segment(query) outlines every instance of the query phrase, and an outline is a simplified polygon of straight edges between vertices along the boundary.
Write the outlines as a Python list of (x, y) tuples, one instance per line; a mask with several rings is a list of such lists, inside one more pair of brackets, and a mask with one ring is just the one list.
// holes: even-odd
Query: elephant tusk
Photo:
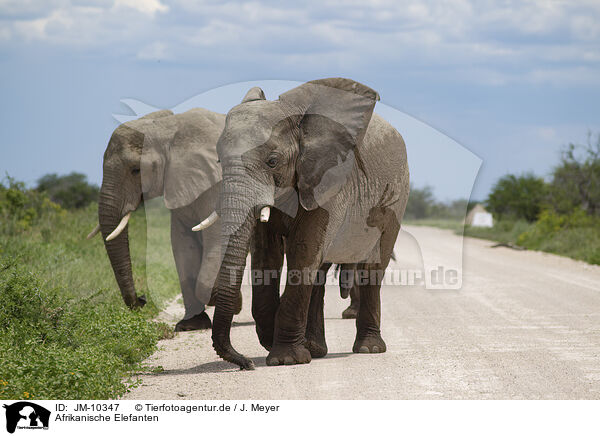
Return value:
[(263, 222), (267, 222), (269, 221), (270, 213), (270, 207), (268, 206), (266, 206), (262, 208), (260, 212), (260, 221)]
[(130, 212), (124, 216), (117, 227), (116, 228), (111, 234), (106, 237), (106, 241), (110, 241), (114, 239), (118, 236), (120, 235), (120, 234), (127, 225), (131, 215), (131, 212)]
[(213, 211), (208, 217), (199, 224), (191, 229), (196, 232), (205, 229), (213, 224), (217, 221), (219, 217), (215, 211)]
[(99, 233), (100, 229), (100, 224), (99, 224), (87, 235), (86, 239), (89, 240), (91, 239)]

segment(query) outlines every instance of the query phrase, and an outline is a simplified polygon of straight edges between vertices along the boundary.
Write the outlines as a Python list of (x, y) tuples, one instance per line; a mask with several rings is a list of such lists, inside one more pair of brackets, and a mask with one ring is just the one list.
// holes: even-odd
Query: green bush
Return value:
[[(493, 228), (464, 227), (464, 235), (515, 244), (530, 249), (549, 252), (600, 265), (600, 133), (593, 144), (590, 133), (586, 146), (570, 144), (563, 152), (560, 163), (553, 171), (550, 184), (532, 174), (516, 175), (509, 174), (499, 179), (486, 200), (487, 209), (495, 215)], [(422, 218), (449, 213), (462, 207), (458, 202), (442, 207), (435, 203), (430, 187), (423, 190), (413, 189), (407, 210), (408, 219), (418, 216)], [(418, 223), (450, 228), (461, 234), (462, 227), (449, 220), (421, 219)]]
[(44, 286), (36, 276), (21, 266), (4, 266), (0, 278), (0, 394), (0, 398), (20, 398), (105, 399), (122, 395), (134, 383), (126, 379), (130, 371), (136, 368), (138, 363), (153, 352), (162, 329), (158, 324), (148, 321), (147, 315), (139, 311), (131, 311), (123, 306), (104, 303), (90, 304), (65, 298), (65, 292)]
[(486, 201), (486, 208), (498, 219), (502, 219), (507, 218), (511, 220), (523, 219), (532, 222), (536, 220), (547, 198), (548, 188), (543, 179), (532, 174), (526, 174), (519, 176), (509, 174), (499, 179), (493, 187)]
[(550, 210), (543, 211), (539, 219), (529, 230), (522, 233), (517, 239), (516, 243), (529, 249), (539, 250), (564, 255), (595, 264), (600, 264), (600, 217), (591, 216), (581, 209), (577, 209), (568, 215), (562, 215)]
[(405, 216), (409, 219), (421, 219), (429, 217), (430, 206), (434, 201), (432, 190), (429, 186), (427, 186), (421, 189), (417, 188), (411, 186), (409, 197), (405, 213)]
[(7, 185), (0, 183), (0, 230), (10, 232), (21, 232), (29, 229), (36, 223), (43, 219), (48, 219), (60, 215), (64, 216), (64, 212), (61, 207), (50, 200), (46, 194), (27, 189), (23, 183), (15, 181), (12, 177), (7, 177)]
[(427, 186), (423, 188), (416, 188), (411, 186), (409, 197), (405, 213), (406, 219), (411, 220), (436, 219), (461, 220), (465, 218), (466, 212), (472, 208), (475, 203), (471, 203), (466, 200), (461, 199), (448, 202), (441, 202), (435, 200), (431, 187)]
[(99, 189), (96, 185), (91, 184), (87, 182), (87, 176), (78, 172), (73, 172), (67, 175), (60, 176), (56, 174), (48, 174), (42, 177), (38, 180), (36, 190), (39, 192), (46, 192), (51, 200), (64, 208), (69, 209), (82, 208), (93, 202), (97, 202)]
[(527, 230), (533, 225), (524, 220), (505, 219), (503, 220), (494, 220), (494, 225), (492, 228), (465, 226), (464, 235), (467, 236), (494, 240), (503, 243), (516, 243), (518, 236)]
[[(172, 329), (153, 321), (159, 306), (179, 292), (178, 280), (171, 258), (161, 254), (165, 251), (156, 249), (146, 256), (146, 223), (144, 211), (134, 213), (129, 224), (130, 244), (136, 288), (150, 299), (142, 310), (131, 311), (124, 306), (101, 239), (86, 241), (85, 236), (98, 220), (97, 206), (92, 204), (83, 209), (68, 211), (50, 201), (46, 193), (26, 189), (23, 184), (10, 179), (7, 185), (0, 188), (0, 373), (0, 399), (106, 399), (118, 397), (135, 384), (131, 372), (140, 370), (140, 362), (153, 351), (158, 340), (172, 334)], [(155, 214), (153, 228), (149, 234), (153, 244), (168, 248), (169, 234), (169, 214)], [(156, 290), (149, 290), (146, 269), (146, 260), (152, 263), (152, 278)]]
[(550, 186), (550, 203), (554, 210), (561, 214), (569, 214), (577, 209), (582, 209), (591, 215), (600, 215), (600, 133), (595, 144), (592, 144), (591, 135), (588, 136), (588, 141), (586, 146), (570, 144), (563, 152), (560, 164), (554, 169)]

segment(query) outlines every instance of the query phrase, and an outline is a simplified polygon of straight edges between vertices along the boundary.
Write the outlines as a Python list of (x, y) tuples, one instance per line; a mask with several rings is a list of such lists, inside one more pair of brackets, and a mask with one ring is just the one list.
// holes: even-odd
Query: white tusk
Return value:
[(215, 211), (213, 211), (208, 217), (199, 224), (191, 229), (196, 232), (205, 229), (213, 224), (217, 221), (219, 217)]
[(131, 215), (131, 212), (130, 212), (124, 216), (121, 221), (117, 227), (111, 234), (107, 236), (106, 241), (110, 241), (114, 239), (118, 236), (120, 235), (120, 234), (126, 226), (127, 225)]
[(89, 240), (91, 239), (99, 233), (100, 229), (100, 224), (99, 224), (87, 235), (86, 239)]
[(262, 208), (260, 212), (260, 221), (263, 222), (267, 222), (269, 221), (270, 213), (270, 207), (268, 206), (266, 206)]

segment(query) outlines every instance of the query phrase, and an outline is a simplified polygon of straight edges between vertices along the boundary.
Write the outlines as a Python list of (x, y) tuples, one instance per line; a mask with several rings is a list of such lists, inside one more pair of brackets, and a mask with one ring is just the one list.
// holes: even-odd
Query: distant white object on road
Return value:
[(493, 227), (493, 218), (491, 213), (487, 212), (481, 204), (477, 204), (467, 215), (465, 220), (465, 224), (475, 227)]

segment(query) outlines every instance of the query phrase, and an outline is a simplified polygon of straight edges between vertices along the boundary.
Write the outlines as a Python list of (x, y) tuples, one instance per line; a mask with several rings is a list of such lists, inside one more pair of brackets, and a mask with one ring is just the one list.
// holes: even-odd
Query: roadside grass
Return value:
[(579, 209), (568, 215), (561, 215), (548, 211), (543, 211), (536, 222), (530, 223), (524, 220), (513, 220), (509, 219), (495, 220), (493, 228), (464, 226), (464, 232), (462, 221), (443, 219), (425, 219), (413, 221), (409, 220), (404, 223), (412, 225), (432, 226), (451, 230), (455, 233), (471, 237), (496, 241), (502, 243), (513, 244), (527, 249), (547, 252), (587, 262), (600, 265), (600, 218), (588, 215)]
[[(27, 226), (12, 225), (6, 218), (0, 227), (0, 399), (110, 399), (122, 395), (136, 383), (131, 376), (133, 372), (141, 369), (140, 362), (154, 351), (158, 340), (169, 333), (170, 329), (152, 320), (166, 301), (180, 292), (169, 243), (169, 215), (155, 204), (149, 204), (145, 214), (143, 209), (134, 213), (129, 226), (131, 255), (136, 289), (147, 296), (148, 304), (141, 310), (131, 311), (124, 306), (100, 236), (89, 242), (84, 238), (97, 222), (97, 207), (93, 206), (80, 210), (43, 215)], [(148, 218), (148, 240), (146, 244), (146, 214)]]
[(464, 225), (462, 221), (460, 220), (444, 218), (425, 218), (421, 219), (409, 219), (403, 220), (402, 224), (420, 226), (430, 226), (439, 228), (452, 230), (456, 233), (462, 233)]
[(531, 228), (532, 224), (529, 223), (523, 220), (495, 220), (494, 226), (490, 228), (480, 227), (465, 226), (464, 235), (477, 238), (493, 240), (498, 242), (517, 245), (517, 240), (520, 235)]
[(530, 249), (544, 251), (566, 256), (593, 264), (600, 265), (600, 217), (588, 215), (579, 208), (567, 215), (561, 215), (548, 211), (543, 211), (537, 221), (526, 231), (518, 236), (516, 243)]

